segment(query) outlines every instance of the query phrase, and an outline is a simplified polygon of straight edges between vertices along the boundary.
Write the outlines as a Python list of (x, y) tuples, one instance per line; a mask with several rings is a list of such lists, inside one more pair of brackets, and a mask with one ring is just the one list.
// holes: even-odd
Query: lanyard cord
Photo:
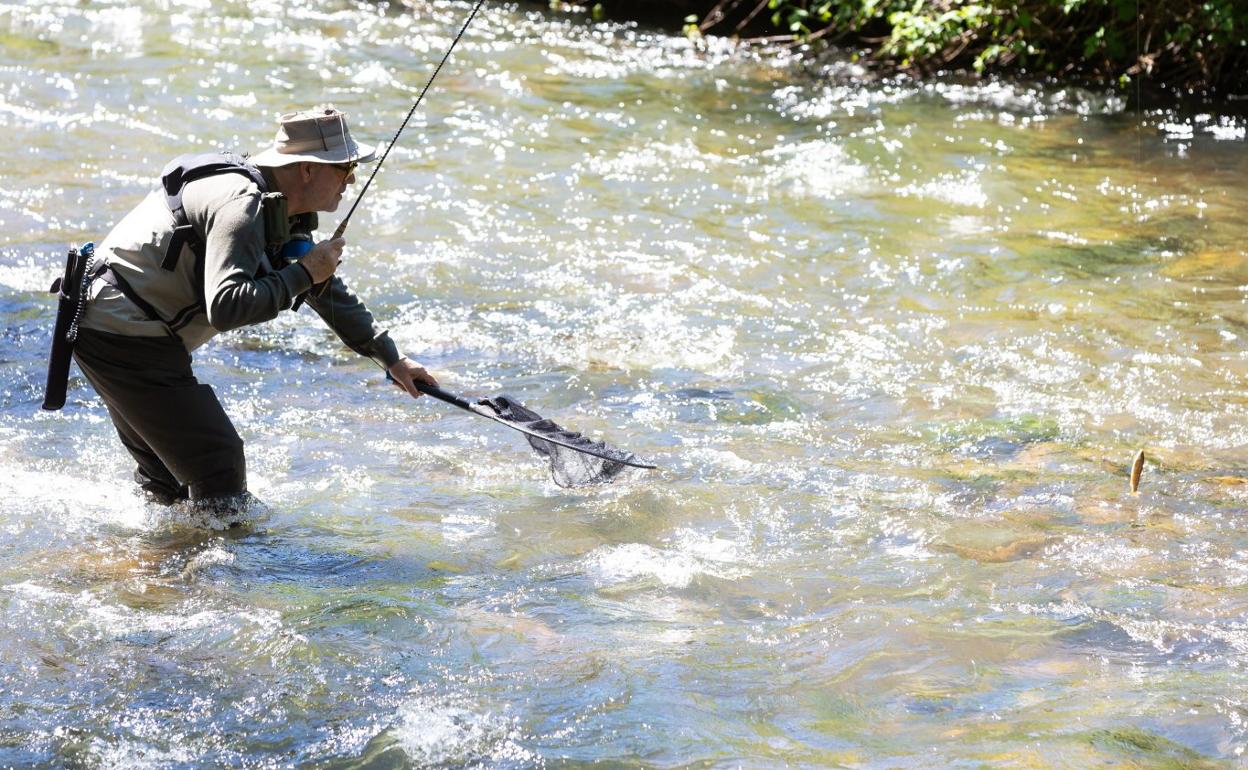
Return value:
[(485, 0), (477, 0), (476, 4), (428, 81), (424, 87), (401, 125), (379, 160), (346, 216), (338, 226), (334, 233), (334, 238), (341, 237), (345, 231), (349, 221), (398, 139), (415, 112), (453, 50), (466, 31), (469, 25), (483, 4)]

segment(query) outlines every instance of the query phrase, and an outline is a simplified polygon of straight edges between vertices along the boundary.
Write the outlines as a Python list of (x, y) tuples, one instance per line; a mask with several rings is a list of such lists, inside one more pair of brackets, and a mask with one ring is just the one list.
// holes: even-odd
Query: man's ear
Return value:
[(300, 165), (300, 179), (305, 185), (311, 181), (314, 171), (314, 164), (310, 162), (302, 162)]

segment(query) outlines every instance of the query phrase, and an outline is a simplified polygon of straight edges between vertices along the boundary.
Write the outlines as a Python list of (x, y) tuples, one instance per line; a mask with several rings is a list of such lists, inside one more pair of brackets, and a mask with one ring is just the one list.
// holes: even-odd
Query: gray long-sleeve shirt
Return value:
[[(312, 285), (308, 272), (295, 263), (275, 270), (264, 251), (264, 231), (259, 187), (244, 175), (229, 173), (199, 179), (186, 185), (182, 199), (187, 218), (204, 243), (202, 264), (189, 247), (184, 248), (173, 271), (160, 267), (173, 231), (173, 220), (162, 190), (152, 192), (111, 231), (97, 251), (142, 299), (155, 308), (164, 322), (150, 319), (114, 287), (96, 280), (82, 324), (86, 328), (132, 336), (161, 336), (174, 332), (190, 352), (218, 333), (272, 319)], [(364, 304), (336, 275), (324, 296), (307, 301), (352, 350), (392, 366), (400, 355), (386, 332), (378, 327)]]

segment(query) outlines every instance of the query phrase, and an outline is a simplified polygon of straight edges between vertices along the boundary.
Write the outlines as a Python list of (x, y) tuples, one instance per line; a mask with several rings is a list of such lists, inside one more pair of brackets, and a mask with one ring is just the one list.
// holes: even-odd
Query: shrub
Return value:
[(1014, 70), (1109, 79), (1125, 84), (1138, 77), (1169, 84), (1239, 89), (1248, 86), (1248, 2), (1235, 0), (930, 0), (722, 0), (697, 17), (696, 30), (729, 34), (757, 34), (757, 23), (769, 22), (770, 30), (757, 38), (803, 43), (821, 40), (865, 49), (869, 56), (908, 71), (927, 73), (949, 69)]

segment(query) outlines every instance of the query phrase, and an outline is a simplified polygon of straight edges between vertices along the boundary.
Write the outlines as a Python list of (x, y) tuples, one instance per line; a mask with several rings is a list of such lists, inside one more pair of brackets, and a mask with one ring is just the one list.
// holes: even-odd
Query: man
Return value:
[(97, 250), (73, 356), (107, 407), (122, 442), (139, 465), (134, 476), (150, 499), (166, 504), (189, 498), (196, 506), (235, 509), (247, 500), (243, 444), (210, 386), (198, 383), (191, 369), (191, 352), (219, 332), (266, 321), (300, 301), (308, 303), (353, 351), (382, 363), (398, 386), (417, 398), (416, 382), (437, 385), (423, 367), (401, 355), (385, 331), (377, 327), (370, 312), (335, 274), (346, 239), (321, 240), (296, 261), (284, 258), (298, 238), (310, 243), (316, 212), (337, 210), (357, 164), (374, 160), (374, 150), (353, 141), (343, 113), (327, 110), (282, 115), (274, 146), (247, 160), (226, 154), (183, 156), (167, 166), (160, 185), (114, 228)]

